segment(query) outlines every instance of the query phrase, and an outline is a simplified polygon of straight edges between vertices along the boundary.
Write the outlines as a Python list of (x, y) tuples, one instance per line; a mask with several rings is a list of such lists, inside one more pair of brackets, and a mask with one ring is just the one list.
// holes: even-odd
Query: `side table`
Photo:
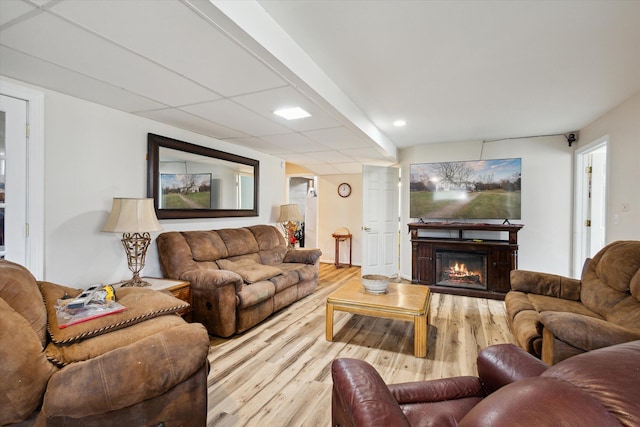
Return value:
[(145, 288), (156, 290), (166, 290), (172, 293), (177, 298), (188, 303), (189, 307), (178, 313), (188, 322), (192, 322), (192, 314), (193, 310), (192, 305), (192, 294), (190, 284), (190, 282), (176, 279), (153, 278), (149, 277), (142, 277), (141, 279), (151, 284), (152, 285)]
[[(352, 237), (352, 234), (335, 234), (335, 233), (331, 235), (335, 240), (335, 264), (336, 268), (347, 267), (352, 267), (352, 245), (351, 241)], [(343, 240), (349, 244), (349, 262), (348, 264), (340, 262), (340, 244)]]

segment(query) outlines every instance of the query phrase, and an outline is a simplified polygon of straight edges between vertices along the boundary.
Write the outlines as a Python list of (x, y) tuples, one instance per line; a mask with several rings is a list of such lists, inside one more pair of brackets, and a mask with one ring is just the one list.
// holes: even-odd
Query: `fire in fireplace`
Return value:
[(487, 289), (487, 254), (483, 251), (468, 251), (438, 250), (436, 253), (436, 284), (440, 285), (464, 288), (481, 289)]

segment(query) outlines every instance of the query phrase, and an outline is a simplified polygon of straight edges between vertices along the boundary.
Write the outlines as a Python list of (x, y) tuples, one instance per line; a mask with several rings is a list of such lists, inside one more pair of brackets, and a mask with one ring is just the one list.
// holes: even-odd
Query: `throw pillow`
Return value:
[(69, 288), (47, 282), (38, 282), (45, 301), (48, 315), (48, 329), (53, 342), (57, 344), (63, 344), (75, 342), (129, 326), (160, 315), (175, 313), (189, 307), (189, 304), (182, 301), (167, 293), (141, 288), (116, 288), (116, 294), (117, 302), (126, 307), (125, 311), (112, 314), (73, 325), (63, 329), (58, 328), (55, 305), (57, 301), (67, 294), (74, 297), (83, 291)]
[(45, 350), (46, 357), (52, 362), (61, 367), (71, 363), (91, 359), (101, 355), (109, 351), (123, 347), (155, 334), (186, 323), (179, 315), (164, 315), (151, 320), (146, 321), (121, 329), (70, 344), (60, 345), (52, 342), (48, 344)]

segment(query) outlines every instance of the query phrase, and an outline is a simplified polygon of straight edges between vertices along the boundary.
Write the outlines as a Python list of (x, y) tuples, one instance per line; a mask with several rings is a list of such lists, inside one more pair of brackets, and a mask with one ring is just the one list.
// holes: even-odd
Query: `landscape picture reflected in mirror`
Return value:
[(410, 165), (410, 217), (425, 219), (521, 219), (521, 158), (452, 162), (424, 163)]
[(207, 209), (211, 208), (211, 174), (161, 174), (161, 199), (159, 204), (161, 209)]
[(259, 161), (241, 156), (149, 133), (148, 138), (148, 166), (147, 185), (148, 197), (153, 197), (156, 214), (159, 219), (210, 218), (249, 216), (258, 216), (258, 205)]

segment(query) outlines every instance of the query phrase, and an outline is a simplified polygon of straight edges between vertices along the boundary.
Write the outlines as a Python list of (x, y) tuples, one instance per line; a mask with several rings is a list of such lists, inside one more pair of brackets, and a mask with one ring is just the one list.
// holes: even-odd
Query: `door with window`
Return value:
[(0, 100), (0, 257), (25, 265), (27, 261), (26, 243), (27, 223), (26, 219), (27, 213), (27, 102), (22, 99), (1, 95)]

